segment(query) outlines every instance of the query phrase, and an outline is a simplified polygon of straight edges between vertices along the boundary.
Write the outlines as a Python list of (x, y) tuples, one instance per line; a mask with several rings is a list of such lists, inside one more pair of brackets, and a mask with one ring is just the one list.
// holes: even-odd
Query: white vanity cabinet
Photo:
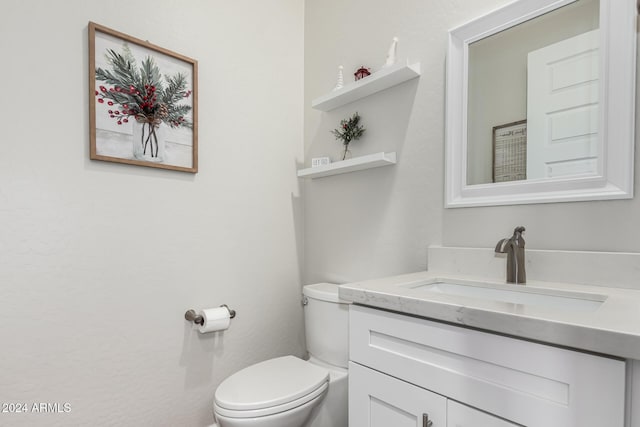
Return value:
[(625, 402), (625, 361), (584, 353), (367, 307), (354, 305), (350, 309), (349, 426), (354, 427), (393, 426), (430, 427), (623, 427)]

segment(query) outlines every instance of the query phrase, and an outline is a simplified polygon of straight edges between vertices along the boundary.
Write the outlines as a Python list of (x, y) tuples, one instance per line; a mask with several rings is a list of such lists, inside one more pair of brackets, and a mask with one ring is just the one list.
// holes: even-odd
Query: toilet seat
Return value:
[(328, 388), (329, 378), (329, 371), (293, 356), (284, 356), (259, 363), (248, 367), (232, 375), (222, 382), (215, 392), (214, 409), (219, 415), (236, 418), (246, 418), (266, 416), (286, 411), (304, 404), (322, 396)]

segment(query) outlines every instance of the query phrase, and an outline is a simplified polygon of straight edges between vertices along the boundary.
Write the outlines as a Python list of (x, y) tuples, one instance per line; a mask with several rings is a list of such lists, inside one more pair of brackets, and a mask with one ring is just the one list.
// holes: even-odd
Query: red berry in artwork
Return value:
[[(123, 54), (118, 54), (114, 49), (107, 49), (106, 56), (111, 65), (112, 71), (99, 69), (95, 70), (94, 96), (97, 101), (93, 105), (99, 103), (118, 108), (108, 110), (107, 116), (113, 118), (118, 125), (128, 124), (131, 116), (131, 123), (139, 122), (143, 124), (148, 124), (151, 129), (163, 122), (174, 127), (191, 126), (191, 116), (183, 117), (179, 113), (188, 113), (195, 105), (186, 105), (189, 101), (180, 103), (180, 95), (186, 98), (192, 95), (192, 91), (188, 90), (188, 85), (183, 76), (167, 77), (168, 87), (165, 88), (159, 69), (153, 58), (148, 58), (143, 61), (141, 68), (135, 66), (133, 57), (127, 48), (123, 46)], [(104, 117), (105, 110), (100, 107), (98, 109)], [(156, 135), (144, 135), (148, 138)], [(156, 87), (155, 82), (161, 85)]]

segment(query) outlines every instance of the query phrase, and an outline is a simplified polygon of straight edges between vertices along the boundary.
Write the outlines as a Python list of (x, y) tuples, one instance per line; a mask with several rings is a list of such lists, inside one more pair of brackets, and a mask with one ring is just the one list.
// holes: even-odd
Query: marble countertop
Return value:
[[(354, 303), (471, 327), (521, 338), (623, 358), (640, 360), (640, 290), (576, 284), (530, 281), (524, 286), (496, 282), (485, 279), (427, 271), (345, 284), (339, 287), (339, 295), (341, 299)], [(464, 283), (468, 281), (496, 289), (548, 294), (578, 293), (586, 298), (604, 302), (595, 309), (574, 309), (569, 307), (523, 304), (426, 291), (417, 286), (436, 281)]]

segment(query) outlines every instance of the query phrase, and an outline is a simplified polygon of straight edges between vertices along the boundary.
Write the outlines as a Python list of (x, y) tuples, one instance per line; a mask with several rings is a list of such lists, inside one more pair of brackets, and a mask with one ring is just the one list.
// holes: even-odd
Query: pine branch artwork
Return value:
[(118, 125), (128, 124), (130, 117), (143, 126), (139, 142), (142, 155), (146, 155), (148, 150), (152, 158), (157, 158), (159, 149), (157, 132), (161, 124), (165, 123), (172, 128), (186, 127), (191, 129), (193, 125), (187, 116), (192, 109), (190, 105), (183, 103), (193, 93), (188, 88), (187, 77), (181, 73), (170, 76), (162, 75), (153, 57), (148, 55), (137, 67), (136, 60), (127, 43), (123, 43), (122, 52), (119, 53), (113, 49), (106, 49), (106, 58), (112, 69), (97, 68), (95, 74), (96, 81), (104, 82), (95, 93), (98, 102), (115, 108), (108, 110), (109, 117), (115, 120)]
[(345, 160), (348, 152), (349, 143), (354, 140), (358, 140), (363, 134), (365, 131), (365, 127), (359, 124), (361, 118), (356, 111), (350, 118), (341, 120), (340, 127), (331, 131), (337, 140), (342, 140), (344, 146), (344, 150), (342, 160)]

